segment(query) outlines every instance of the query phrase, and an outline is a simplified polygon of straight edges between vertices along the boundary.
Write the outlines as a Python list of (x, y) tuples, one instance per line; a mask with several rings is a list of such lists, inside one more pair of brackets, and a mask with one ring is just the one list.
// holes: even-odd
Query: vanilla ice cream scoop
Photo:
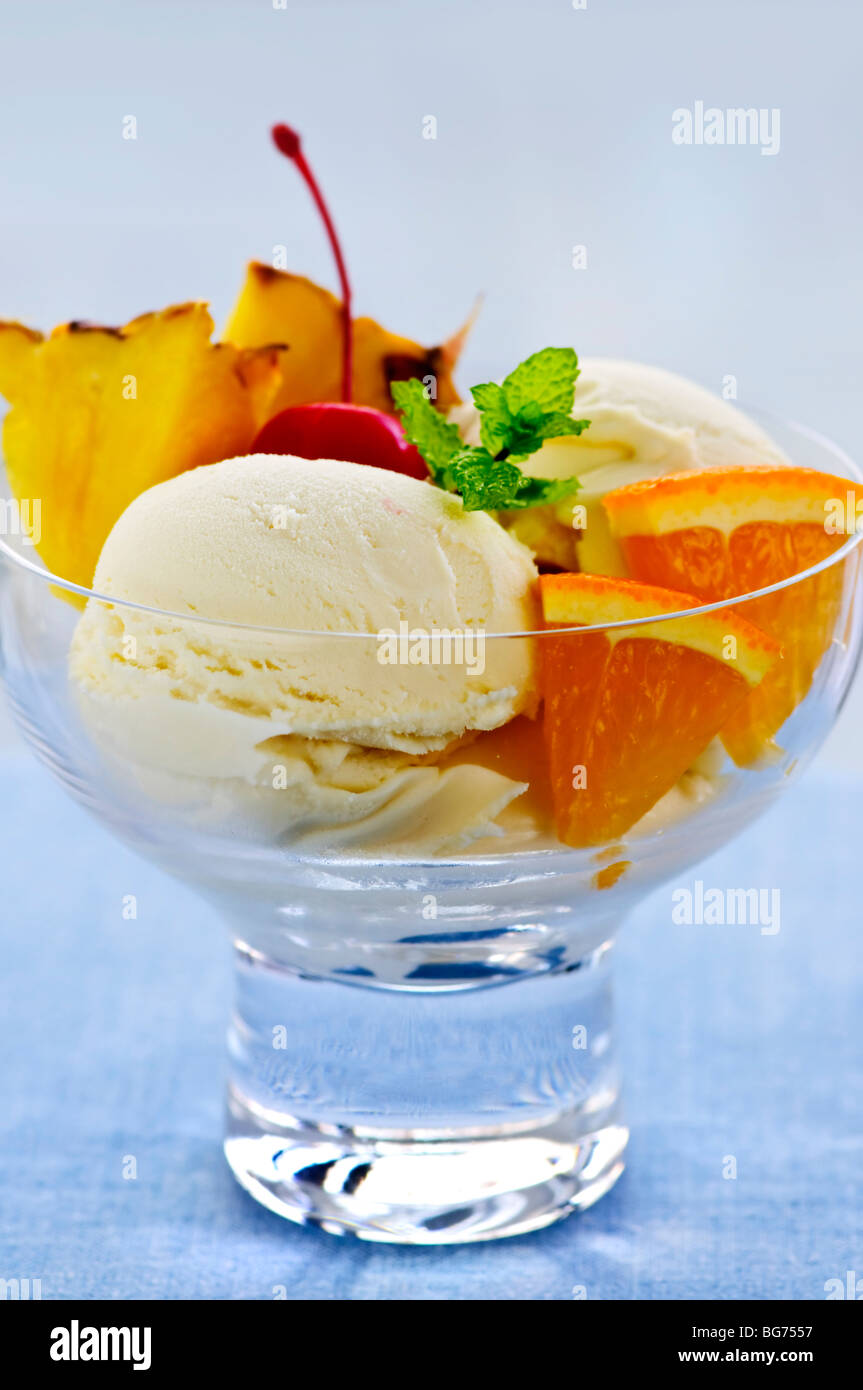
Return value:
[[(625, 574), (620, 553), (609, 532), (600, 499), (612, 489), (668, 473), (734, 464), (783, 463), (789, 462), (767, 434), (735, 406), (691, 381), (660, 368), (611, 359), (582, 359), (576, 386), (574, 415), (592, 422), (581, 435), (548, 440), (524, 467), (534, 476), (548, 478), (578, 477), (582, 488), (571, 501), (585, 508), (584, 528), (573, 527), (572, 502), (513, 514), (510, 528), (530, 546), (538, 559), (595, 573)], [(478, 442), (478, 415), (472, 406), (461, 406), (453, 412), (470, 444)]]
[(525, 787), (493, 771), (436, 766), (440, 752), (472, 732), (493, 729), (537, 705), (532, 639), (494, 640), (492, 635), (537, 629), (536, 571), (529, 551), (485, 512), (465, 513), (459, 498), (401, 474), (346, 462), (258, 454), (192, 470), (141, 494), (118, 520), (103, 548), (92, 587), (99, 593), (155, 611), (90, 600), (73, 639), (69, 667), (86, 721), (117, 758), (125, 756), (146, 772), (147, 792), (224, 824), (248, 818), (314, 844), (344, 842), (373, 844), (395, 837), (437, 852), (490, 832), (497, 811)]
[[(462, 660), (407, 664), (378, 634), (441, 631), (493, 634), (537, 628), (534, 566), (528, 551), (484, 512), (465, 513), (457, 497), (400, 474), (345, 462), (258, 455), (191, 470), (140, 495), (119, 519), (104, 546), (93, 581), (96, 591), (161, 610), (159, 615), (91, 603), (75, 637), (72, 671), (78, 683), (124, 699), (159, 689), (179, 701), (205, 702), (277, 724), (280, 731), (416, 752), (438, 749), (468, 730), (496, 728), (533, 701), (532, 652), (527, 642), (485, 642), (480, 660), (465, 647)], [(188, 620), (215, 618), (230, 629)], [(243, 630), (241, 625), (278, 629), (272, 633)]]

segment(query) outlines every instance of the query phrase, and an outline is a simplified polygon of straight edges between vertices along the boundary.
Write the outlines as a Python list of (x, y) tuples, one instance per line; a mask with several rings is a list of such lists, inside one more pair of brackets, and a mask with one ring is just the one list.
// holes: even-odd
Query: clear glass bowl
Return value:
[[(464, 813), (466, 787), (457, 780), (432, 812), (409, 791), (361, 825), (345, 821), (336, 835), (311, 814), (298, 818), (295, 788), (287, 798), (283, 774), (297, 768), (291, 743), (267, 742), (239, 710), (235, 720), (211, 716), (198, 701), (126, 702), (118, 719), (111, 706), (83, 698), (69, 675), (70, 651), (83, 608), (107, 630), (120, 610), (124, 631), (172, 633), (177, 650), (193, 650), (223, 667), (235, 657), (302, 671), (334, 675), (361, 651), (372, 694), (388, 678), (374, 634), (321, 634), (239, 627), (108, 600), (48, 574), (20, 536), (0, 540), (0, 607), (3, 677), (10, 705), (24, 736), (71, 794), (139, 852), (198, 888), (226, 920), (235, 948), (237, 1002), (230, 1024), (226, 1156), (240, 1183), (268, 1208), (297, 1221), (374, 1240), (445, 1244), (534, 1230), (597, 1200), (620, 1175), (628, 1135), (622, 1116), (611, 999), (610, 953), (617, 928), (635, 902), (739, 833), (797, 777), (830, 729), (849, 687), (861, 647), (861, 607), (856, 582), (862, 536), (854, 533), (824, 566), (840, 566), (844, 582), (832, 634), (809, 693), (779, 734), (783, 755), (766, 767), (740, 769), (719, 754), (697, 783), (704, 795), (679, 795), (614, 846), (568, 850), (516, 803), (500, 817), (504, 833), (440, 853), (411, 853), (411, 837), (435, 815), (443, 825)], [(860, 480), (857, 469), (839, 450), (810, 431), (770, 420), (770, 430), (795, 463)], [(548, 638), (539, 633), (487, 637), (487, 662), (505, 669)], [(519, 754), (519, 776), (534, 785), (535, 750)], [(809, 570), (777, 588), (806, 585)], [(257, 756), (255, 777), (249, 780), (249, 750)], [(566, 629), (572, 641), (587, 629)]]

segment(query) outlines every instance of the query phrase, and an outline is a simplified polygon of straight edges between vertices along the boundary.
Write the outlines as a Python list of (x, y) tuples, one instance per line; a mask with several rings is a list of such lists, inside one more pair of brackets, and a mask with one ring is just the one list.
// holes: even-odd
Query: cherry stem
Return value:
[(342, 298), (341, 310), (342, 332), (342, 370), (341, 397), (343, 402), (350, 403), (352, 399), (352, 369), (351, 288), (339, 238), (328, 208), (316, 179), (302, 152), (300, 138), (297, 132), (287, 125), (280, 123), (273, 126), (271, 133), (277, 149), (294, 163), (310, 192), (326, 229), (339, 276)]

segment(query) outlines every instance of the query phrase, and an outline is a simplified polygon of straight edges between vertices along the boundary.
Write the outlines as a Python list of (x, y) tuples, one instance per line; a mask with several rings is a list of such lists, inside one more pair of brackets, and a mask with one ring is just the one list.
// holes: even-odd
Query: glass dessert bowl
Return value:
[[(293, 1220), (373, 1240), (425, 1244), (484, 1239), (534, 1230), (599, 1199), (621, 1173), (626, 1142), (611, 1000), (611, 950), (618, 927), (634, 903), (738, 834), (797, 777), (830, 729), (853, 677), (861, 642), (858, 533), (851, 528), (828, 556), (779, 582), (700, 605), (662, 606), (650, 584), (589, 576), (544, 575), (543, 612), (530, 630), (453, 629), (436, 647), (425, 629), (308, 630), (217, 619), (192, 601), (188, 574), (184, 611), (137, 601), (104, 554), (91, 590), (44, 570), (23, 540), (0, 541), (3, 677), (10, 705), (26, 738), (67, 789), (134, 849), (197, 888), (224, 917), (234, 946), (237, 1003), (230, 1023), (226, 1157), (239, 1182), (262, 1204)], [(782, 658), (797, 673), (794, 706), (761, 757), (743, 755), (738, 713), (777, 655), (751, 614), (805, 614), (806, 652), (786, 632)], [(794, 464), (848, 480), (854, 496), (861, 476), (840, 451), (805, 429), (770, 424)], [(272, 682), (292, 717), (262, 719), (257, 703), (273, 707)], [(466, 699), (473, 712), (432, 723), (421, 720)]]

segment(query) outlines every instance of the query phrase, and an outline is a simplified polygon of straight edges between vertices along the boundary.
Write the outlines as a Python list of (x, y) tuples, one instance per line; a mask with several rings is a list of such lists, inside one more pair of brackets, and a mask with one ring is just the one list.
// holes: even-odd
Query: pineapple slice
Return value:
[(275, 346), (248, 351), (210, 341), (214, 323), (204, 303), (186, 303), (138, 317), (123, 328), (108, 328), (77, 322), (59, 326), (48, 338), (17, 323), (0, 321), (0, 392), (13, 406), (4, 423), (3, 444), (10, 486), (17, 499), (41, 502), (42, 538), (38, 549), (47, 567), (57, 576), (89, 586), (104, 540), (126, 506), (143, 491), (186, 470), (245, 453), (262, 423), (272, 414), (271, 403), (281, 383), (283, 352)]
[[(292, 405), (341, 400), (341, 302), (335, 295), (307, 279), (258, 262), (250, 262), (242, 290), (226, 327), (224, 339), (246, 349), (268, 343), (284, 343), (290, 346), (273, 414)], [(354, 403), (393, 413), (390, 382), (414, 377), (435, 379), (435, 404), (444, 411), (460, 401), (451, 375), (471, 321), (443, 346), (427, 349), (412, 340), (390, 333), (369, 317), (352, 320), (353, 352), (352, 393)]]

